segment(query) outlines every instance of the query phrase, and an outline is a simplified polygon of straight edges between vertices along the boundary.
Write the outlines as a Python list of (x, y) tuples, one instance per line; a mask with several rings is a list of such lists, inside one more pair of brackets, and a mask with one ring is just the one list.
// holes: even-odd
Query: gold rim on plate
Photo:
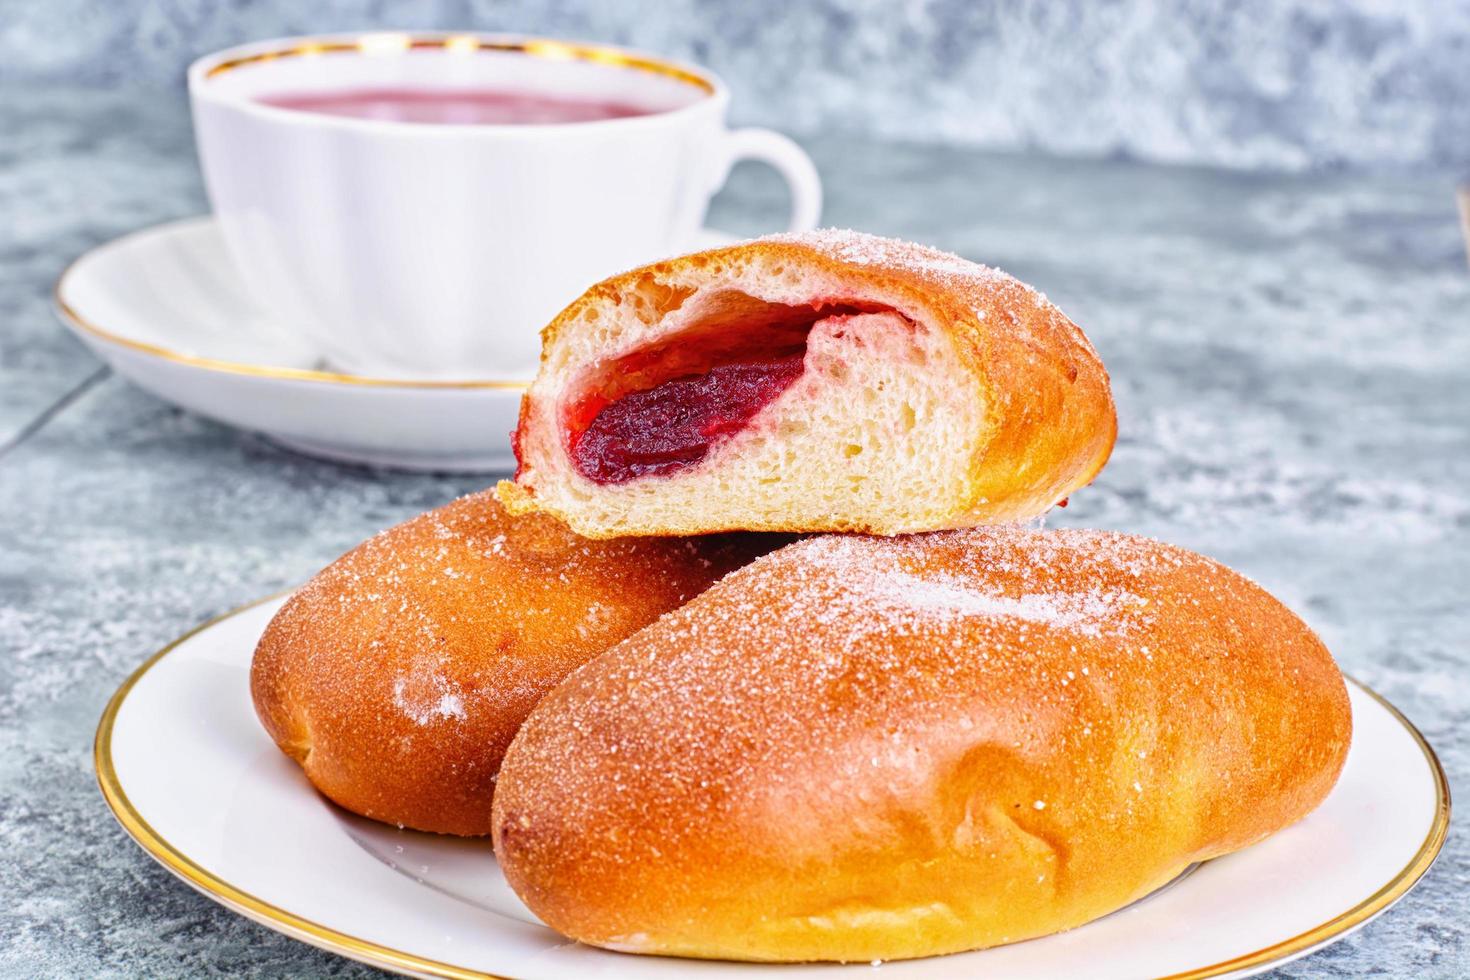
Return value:
[[(224, 621), (289, 593), (282, 591), (229, 611), (196, 626), (151, 656), (128, 677), (110, 699), (100, 719), (94, 743), (94, 764), (102, 793), (118, 822), (152, 858), (197, 890), (234, 911), (289, 936), (349, 958), (402, 973), (459, 980), (498, 980), (493, 975), (418, 956), (335, 930), (275, 906), (224, 881), (178, 850), (154, 830), (134, 807), (121, 784), (112, 759), (112, 735), (116, 718), (131, 689), (165, 656), (191, 638)], [(1352, 908), (1292, 938), (1223, 962), (1170, 975), (1159, 980), (1199, 980), (1260, 966), (1301, 955), (1361, 925), (1405, 895), (1430, 868), (1446, 840), (1451, 806), (1447, 777), (1435, 753), (1418, 729), (1390, 702), (1361, 682), (1345, 674), (1345, 678), (1387, 710), (1409, 733), (1425, 756), (1435, 784), (1436, 810), (1429, 831), (1413, 858), (1389, 881)]]
[(180, 645), (217, 624), (290, 593), (289, 589), (264, 597), (207, 620), (182, 635), (151, 656), (128, 677), (110, 699), (102, 715), (94, 741), (94, 764), (103, 797), (125, 831), (155, 860), (198, 891), (235, 912), (310, 945), (375, 966), (409, 974), (459, 980), (504, 980), (491, 975), (424, 958), (342, 933), (293, 914), (236, 887), (209, 872), (162, 838), (134, 807), (121, 784), (113, 763), (111, 740), (116, 717), (129, 692), (151, 667)]

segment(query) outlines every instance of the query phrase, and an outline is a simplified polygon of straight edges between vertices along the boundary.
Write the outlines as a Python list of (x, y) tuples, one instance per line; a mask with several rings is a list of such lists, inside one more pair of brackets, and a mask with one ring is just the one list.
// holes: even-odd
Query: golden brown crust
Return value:
[(1212, 560), (1146, 539), (1106, 532), (996, 528), (889, 539), (831, 536), (801, 541), (753, 563), (575, 673), (533, 712), (507, 754), (495, 806), (495, 845), (508, 881), (540, 918), (578, 941), (632, 951), (743, 959), (860, 961), (931, 955), (1015, 941), (1079, 925), (1134, 900), (1198, 861), (1249, 845), (1304, 816), (1326, 796), (1342, 767), (1352, 728), (1345, 685), (1327, 650), (1300, 620), (1259, 587)]
[[(905, 314), (918, 314), (950, 336), (988, 403), (988, 434), (970, 458), (970, 477), (962, 499), (955, 500), (945, 520), (905, 530), (935, 529), (1024, 519), (1041, 513), (1094, 479), (1106, 463), (1117, 435), (1116, 414), (1106, 369), (1082, 331), (1039, 292), (1004, 273), (919, 244), (831, 229), (809, 233), (773, 236), (659, 262), (608, 279), (592, 287), (544, 328), (542, 373), (548, 373), (547, 358), (566, 332), (585, 327), (607, 303), (640, 303), (651, 287), (672, 279), (687, 283), (691, 275), (714, 277), (761, 263), (767, 267), (815, 270), (850, 285), (856, 294), (884, 296)], [(556, 428), (541, 397), (539, 383), (524, 396), (518, 435), (523, 447)], [(895, 528), (836, 513), (829, 524), (760, 522), (760, 529), (799, 532), (843, 530), (893, 534)], [(502, 485), (501, 500), (516, 513), (546, 506), (536, 497), (535, 477), (518, 475), (521, 493)], [(657, 533), (697, 533), (730, 528), (705, 525), (693, 514), (685, 525), (657, 529)], [(597, 527), (579, 524), (574, 514), (560, 513), (586, 535), (605, 536)]]
[(502, 755), (520, 723), (541, 696), (579, 665), (775, 544), (756, 535), (683, 540), (645, 538), (591, 543), (547, 516), (508, 517), (487, 490), (455, 501), (376, 536), (334, 562), (288, 600), (263, 633), (252, 664), (251, 687), (258, 715), (272, 737), (323, 793), (350, 810), (383, 821), (422, 830), (465, 835), (489, 833), (491, 796)]

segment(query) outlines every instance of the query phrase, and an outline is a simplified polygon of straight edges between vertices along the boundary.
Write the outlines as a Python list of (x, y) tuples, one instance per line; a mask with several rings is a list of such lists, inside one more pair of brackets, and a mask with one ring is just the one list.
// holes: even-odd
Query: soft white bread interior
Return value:
[[(556, 515), (584, 535), (682, 534), (731, 529), (895, 533), (1023, 518), (1043, 512), (1097, 475), (1110, 451), (1117, 426), (1105, 369), (1079, 329), (1037, 292), (1003, 273), (921, 246), (847, 231), (771, 238), (663, 262), (610, 279), (592, 288), (546, 328), (540, 374), (524, 399), (517, 441), (520, 466), (515, 482), (501, 484), (500, 497), (513, 512), (540, 510)], [(695, 460), (659, 473), (609, 481), (590, 477), (574, 449), (596, 412), (632, 393), (654, 390), (673, 378), (697, 378), (715, 366), (795, 353), (801, 372), (745, 422), (713, 437)]]
[(1158, 888), (1190, 864), (1253, 844), (1311, 812), (1334, 785), (1349, 746), (1352, 720), (1343, 679), (1326, 649), (1308, 627), (1261, 588), (1212, 560), (1147, 539), (1106, 532), (989, 528), (896, 538), (825, 536), (798, 541), (736, 572), (574, 673), (534, 710), (506, 754), (493, 811), (494, 845), (509, 883), (539, 918), (580, 942), (632, 952), (733, 959), (863, 961), (932, 955), (1016, 941), (1080, 925)]

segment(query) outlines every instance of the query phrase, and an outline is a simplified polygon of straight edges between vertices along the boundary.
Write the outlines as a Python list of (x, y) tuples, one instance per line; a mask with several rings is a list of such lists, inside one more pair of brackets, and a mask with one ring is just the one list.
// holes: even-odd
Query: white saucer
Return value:
[[(514, 466), (509, 440), (528, 378), (421, 381), (365, 377), (324, 370), (316, 354), (293, 336), (288, 325), (274, 323), (258, 308), (237, 276), (212, 217), (199, 217), (173, 222), (127, 235), (87, 252), (63, 272), (55, 287), (55, 303), (62, 322), (118, 373), (161, 398), (225, 424), (257, 432), (298, 451), (339, 461), (418, 470), (470, 471), (507, 470)], [(730, 237), (706, 230), (699, 247), (730, 242)]]
[[(228, 614), (187, 635), (149, 660), (122, 685), (102, 716), (94, 751), (102, 793), (123, 827), (159, 862), (207, 896), (277, 931), (352, 958), (411, 975), (443, 977), (681, 977), (872, 976), (871, 966), (768, 966), (630, 956), (577, 945), (542, 927), (506, 886), (487, 842), (398, 831), (348, 814), (322, 799), (260, 728), (248, 694), (248, 668), (255, 641), (283, 600), (279, 596)], [(1279, 965), (1350, 933), (1402, 897), (1429, 868), (1443, 843), (1449, 820), (1448, 786), (1432, 751), (1414, 727), (1386, 702), (1357, 683), (1349, 683), (1355, 735), (1343, 776), (1325, 803), (1302, 822), (1245, 851), (1209, 862), (1136, 904), (1069, 933), (974, 953), (878, 966), (882, 980), (988, 976), (1015, 978), (1105, 978), (1247, 976)]]

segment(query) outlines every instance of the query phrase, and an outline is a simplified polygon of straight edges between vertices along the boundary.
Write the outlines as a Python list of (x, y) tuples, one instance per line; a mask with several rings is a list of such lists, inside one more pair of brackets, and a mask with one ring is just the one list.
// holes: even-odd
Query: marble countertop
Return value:
[[(1087, 329), (1113, 375), (1122, 432), (1111, 466), (1056, 521), (1142, 531), (1218, 557), (1266, 585), (1317, 628), (1346, 669), (1398, 704), (1435, 745), (1456, 788), (1470, 778), (1470, 286), (1448, 178), (1376, 176), (1259, 176), (1101, 161), (1083, 162), (816, 137), (806, 140), (829, 184), (828, 222), (926, 241), (1005, 268), (1043, 289)], [(374, 971), (274, 934), (202, 898), (149, 860), (113, 822), (94, 784), (90, 738), (105, 701), (133, 666), (197, 622), (303, 579), (367, 534), (489, 482), (489, 476), (405, 475), (319, 463), (172, 408), (114, 376), (62, 331), (49, 310), (49, 287), (69, 258), (120, 233), (205, 210), (182, 101), (175, 97), (7, 86), (0, 101), (0, 413), (0, 896), (0, 976), (374, 975)], [(1352, 936), (1273, 976), (1470, 976), (1470, 849), (1459, 820), (1435, 869), (1400, 905)], [(717, 203), (713, 224), (748, 233), (773, 226), (784, 207), (776, 179), (744, 168)]]

